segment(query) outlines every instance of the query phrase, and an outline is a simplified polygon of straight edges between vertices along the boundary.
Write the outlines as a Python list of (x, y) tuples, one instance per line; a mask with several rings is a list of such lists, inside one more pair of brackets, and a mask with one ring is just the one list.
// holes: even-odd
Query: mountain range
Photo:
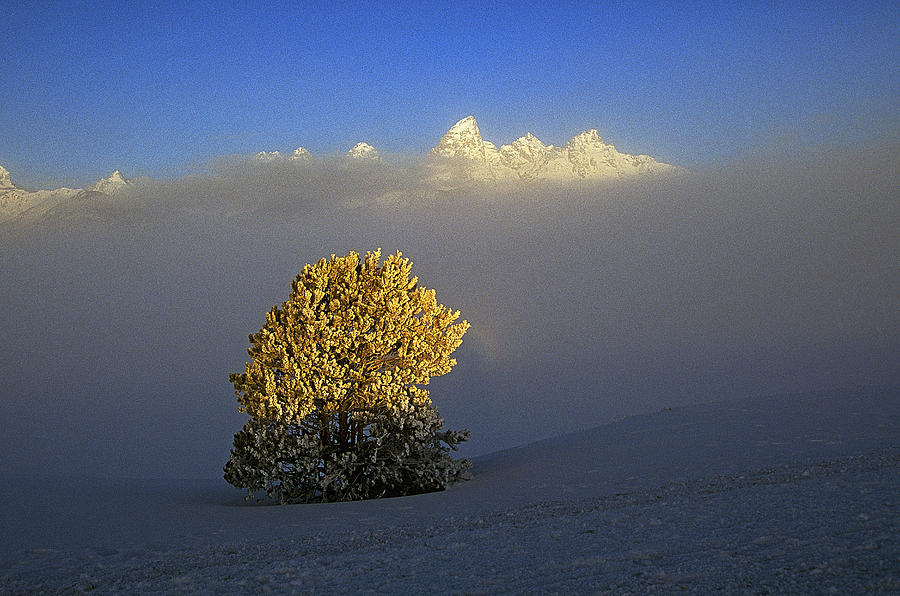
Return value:
[[(647, 155), (631, 155), (618, 152), (614, 145), (605, 143), (596, 129), (583, 131), (571, 139), (563, 146), (545, 145), (535, 136), (529, 133), (498, 149), (494, 143), (483, 139), (474, 116), (470, 115), (456, 122), (430, 151), (422, 164), (425, 171), (425, 181), (443, 185), (464, 182), (530, 181), (541, 180), (562, 182), (578, 180), (594, 180), (631, 177), (637, 175), (674, 173), (679, 168), (658, 161)], [(278, 151), (256, 153), (255, 158), (260, 161), (295, 160), (311, 159), (311, 153), (303, 147), (299, 147), (286, 157)], [(381, 157), (375, 147), (361, 141), (345, 154), (346, 159), (380, 161)]]
[(453, 182), (460, 179), (476, 181), (531, 180), (565, 181), (619, 178), (650, 174), (671, 173), (677, 170), (674, 166), (660, 162), (647, 155), (631, 155), (618, 152), (612, 144), (606, 144), (595, 129), (581, 132), (561, 147), (543, 144), (537, 137), (529, 133), (498, 149), (494, 143), (483, 140), (474, 116), (467, 116), (454, 124), (429, 153), (426, 163), (431, 170), (433, 179)]
[[(454, 124), (421, 162), (421, 179), (424, 184), (438, 189), (454, 188), (462, 184), (510, 182), (527, 183), (537, 181), (559, 182), (605, 180), (676, 173), (680, 168), (656, 160), (648, 155), (631, 155), (618, 152), (614, 145), (606, 143), (595, 129), (583, 131), (572, 138), (563, 146), (546, 145), (535, 136), (529, 133), (498, 149), (494, 143), (483, 139), (474, 116), (467, 116)], [(9, 172), (0, 165), (0, 222), (28, 213), (41, 214), (64, 202), (83, 202), (103, 196), (111, 196), (132, 185), (118, 170), (83, 189), (60, 188), (51, 190), (27, 190), (13, 184)], [(254, 160), (264, 162), (283, 161), (306, 162), (312, 160), (312, 153), (299, 146), (289, 156), (276, 151), (261, 151), (254, 155)], [(344, 155), (347, 160), (380, 164), (384, 163), (377, 149), (367, 143), (359, 142)]]
[(37, 216), (43, 215), (61, 205), (84, 205), (115, 194), (124, 188), (133, 185), (118, 170), (82, 189), (60, 188), (49, 190), (30, 190), (21, 188), (12, 183), (10, 173), (0, 164), (0, 222), (20, 216), (31, 215)]

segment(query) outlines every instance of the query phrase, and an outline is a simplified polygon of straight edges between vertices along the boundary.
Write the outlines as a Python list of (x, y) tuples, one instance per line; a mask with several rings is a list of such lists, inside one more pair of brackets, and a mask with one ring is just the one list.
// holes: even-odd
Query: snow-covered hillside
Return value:
[(64, 593), (94, 590), (100, 593), (549, 593), (745, 592), (762, 593), (895, 593), (899, 589), (900, 531), (897, 496), (900, 492), (900, 387), (882, 387), (714, 403), (662, 411), (475, 459), (472, 480), (440, 493), (367, 502), (288, 506), (257, 506), (241, 502), (241, 493), (219, 481), (145, 481), (6, 479), (2, 487), (4, 540), (0, 552), (0, 593)]

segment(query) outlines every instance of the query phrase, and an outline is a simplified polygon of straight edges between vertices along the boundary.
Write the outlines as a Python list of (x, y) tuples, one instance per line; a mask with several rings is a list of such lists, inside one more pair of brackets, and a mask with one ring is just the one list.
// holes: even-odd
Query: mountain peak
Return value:
[(492, 144), (484, 142), (474, 116), (470, 115), (456, 122), (439, 141), (438, 145), (431, 150), (432, 155), (444, 157), (457, 157), (486, 160), (486, 150), (489, 154), (491, 149), (496, 153), (496, 147)]
[(281, 155), (279, 151), (275, 150), (270, 152), (264, 151), (260, 151), (254, 155), (254, 159), (261, 161), (274, 161), (280, 159)]
[(469, 115), (456, 122), (448, 131), (447, 135), (465, 136), (470, 135), (474, 135), (481, 139), (481, 136), (475, 117), (471, 115)]
[(380, 156), (375, 148), (367, 143), (363, 142), (359, 142), (350, 149), (347, 153), (347, 157), (354, 159), (375, 160), (381, 160)]
[(311, 159), (311, 153), (306, 149), (302, 147), (299, 147), (293, 151), (289, 158), (289, 159), (293, 160), (302, 159)]
[(605, 144), (597, 129), (589, 129), (591, 130), (583, 131), (575, 136), (568, 142), (573, 143)]
[(131, 184), (131, 182), (124, 177), (119, 170), (114, 170), (112, 174), (105, 178), (99, 180), (86, 188), (85, 190), (100, 192), (106, 194), (112, 194), (123, 187)]
[(552, 145), (545, 145), (535, 136), (529, 132), (515, 140), (508, 146), (501, 147), (501, 153), (504, 147), (507, 147), (519, 149), (523, 149), (527, 148), (531, 150), (548, 150), (552, 149)]
[(0, 164), (0, 188), (11, 188), (14, 186), (11, 181), (10, 173)]
[(503, 180), (547, 180), (560, 181), (586, 179), (607, 179), (677, 171), (673, 166), (658, 162), (649, 156), (620, 154), (613, 145), (605, 143), (596, 129), (582, 131), (561, 147), (545, 145), (535, 136), (529, 133), (500, 148), (482, 138), (474, 117), (469, 115), (453, 125), (429, 154), (439, 158), (453, 158), (454, 162), (436, 160), (432, 165), (435, 179), (446, 185), (454, 180), (498, 181)]

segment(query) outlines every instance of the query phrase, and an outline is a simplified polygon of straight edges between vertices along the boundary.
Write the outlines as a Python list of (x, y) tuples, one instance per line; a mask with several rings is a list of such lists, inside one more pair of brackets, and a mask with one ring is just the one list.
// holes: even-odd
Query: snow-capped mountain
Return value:
[[(303, 147), (297, 147), (288, 157), (277, 150), (271, 151), (260, 151), (254, 155), (254, 159), (258, 161), (269, 162), (274, 162), (286, 160), (292, 161), (297, 160), (308, 160), (312, 158), (312, 153)], [(369, 144), (364, 142), (359, 142), (347, 151), (345, 157), (353, 159), (371, 160), (380, 161), (381, 158), (376, 148)]]
[(290, 160), (311, 159), (311, 153), (306, 149), (302, 147), (297, 147), (291, 154), (289, 158)]
[(494, 180), (512, 177), (513, 173), (503, 163), (502, 155), (494, 144), (483, 139), (474, 116), (467, 116), (453, 125), (430, 152), (428, 165), (432, 168), (432, 176), (443, 181), (456, 178), (471, 180)]
[(89, 186), (84, 190), (98, 192), (109, 195), (113, 194), (122, 188), (133, 184), (123, 176), (119, 170), (115, 170), (110, 176), (101, 179)]
[(101, 179), (83, 189), (60, 188), (49, 190), (42, 190), (32, 191), (20, 188), (12, 182), (10, 174), (4, 167), (0, 166), (0, 222), (30, 213), (41, 215), (67, 203), (72, 203), (80, 199), (88, 200), (93, 196), (112, 196), (125, 187), (132, 185), (117, 169), (110, 176)]
[[(312, 154), (305, 147), (298, 147), (293, 150), (289, 156), (286, 156), (279, 151), (261, 151), (253, 156), (254, 160), (267, 162), (305, 160), (312, 159)], [(357, 143), (346, 152), (343, 156), (352, 159), (356, 159), (376, 161), (381, 161), (381, 157), (378, 153), (377, 149), (367, 143)]]
[(348, 158), (355, 159), (379, 161), (382, 160), (377, 150), (369, 144), (364, 142), (359, 142), (348, 151), (346, 155)]
[(253, 156), (255, 160), (266, 162), (271, 162), (280, 161), (286, 159), (291, 161), (296, 160), (303, 160), (311, 158), (311, 153), (303, 147), (298, 147), (292, 151), (290, 155), (286, 157), (280, 152), (277, 150), (268, 152), (266, 151), (260, 151)]
[[(475, 117), (470, 115), (456, 122), (430, 151), (425, 160), (425, 183), (449, 189), (462, 182), (523, 181), (568, 181), (618, 179), (642, 175), (674, 173), (679, 168), (656, 160), (650, 156), (620, 153), (613, 145), (605, 142), (596, 129), (583, 131), (571, 139), (563, 146), (546, 145), (533, 134), (528, 133), (509, 144), (500, 147), (482, 137)], [(378, 151), (369, 143), (359, 142), (346, 152), (345, 157), (353, 160), (382, 161)], [(300, 146), (287, 158), (278, 151), (261, 151), (255, 155), (256, 160), (267, 161), (307, 159), (312, 155)]]
[[(504, 182), (526, 183), (534, 181), (566, 181), (619, 179), (637, 176), (674, 173), (681, 169), (658, 161), (647, 155), (631, 155), (618, 152), (614, 146), (603, 141), (596, 129), (581, 132), (561, 147), (546, 145), (530, 132), (499, 149), (494, 143), (484, 140), (474, 116), (467, 116), (453, 125), (429, 153), (411, 184), (426, 195), (435, 189), (454, 189), (461, 183)], [(36, 216), (61, 209), (76, 210), (84, 203), (115, 195), (132, 184), (118, 170), (83, 189), (62, 188), (51, 190), (30, 191), (14, 185), (9, 172), (0, 165), (0, 221), (9, 220), (28, 212)], [(352, 164), (385, 164), (379, 153), (371, 144), (359, 142), (343, 156)], [(259, 151), (252, 159), (263, 162), (303, 161), (311, 160), (311, 152), (299, 146), (288, 155), (275, 151)], [(405, 196), (408, 187), (389, 192), (387, 196)]]
[(484, 141), (481, 134), (474, 116), (468, 116), (455, 123), (440, 140), (437, 146), (432, 149), (430, 155), (486, 161), (490, 162), (499, 158), (499, 154), (494, 144)]
[(10, 174), (1, 164), (0, 166), (0, 191), (9, 189), (13, 187)]
[(675, 172), (675, 167), (658, 161), (647, 155), (631, 155), (618, 152), (612, 144), (605, 143), (595, 128), (574, 136), (564, 147), (545, 145), (536, 137), (529, 133), (498, 150), (495, 144), (483, 139), (474, 116), (467, 116), (453, 125), (430, 152), (428, 165), (433, 179), (445, 182), (456, 180), (487, 181), (514, 180), (553, 180), (557, 181), (623, 178), (637, 175)]
[(282, 159), (282, 156), (280, 152), (276, 150), (277, 151), (266, 152), (268, 151), (260, 151), (254, 155), (254, 159), (261, 161), (274, 161)]
[(10, 174), (4, 167), (0, 166), (0, 221), (11, 219), (41, 204), (53, 199), (67, 199), (85, 191), (79, 189), (61, 188), (50, 190), (43, 190), (31, 191), (17, 187), (12, 181)]

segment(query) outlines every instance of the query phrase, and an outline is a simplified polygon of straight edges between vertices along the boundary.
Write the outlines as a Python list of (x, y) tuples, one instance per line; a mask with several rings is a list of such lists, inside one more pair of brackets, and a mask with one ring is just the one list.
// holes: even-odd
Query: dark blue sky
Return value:
[(132, 176), (167, 177), (184, 173), (216, 156), (304, 146), (318, 154), (343, 152), (362, 139), (385, 152), (424, 154), (457, 119), (474, 113), (486, 138), (500, 145), (530, 131), (547, 143), (560, 144), (583, 129), (594, 128), (623, 152), (651, 154), (664, 161), (697, 167), (750, 156), (850, 145), (864, 147), (897, 138), (900, 89), (900, 13), (895, 2), (837, 3), (659, 3), (431, 3), (427, 2), (353, 3), (165, 3), (91, 2), (18, 2), (4, 8), (0, 26), (0, 163), (12, 172), (14, 182), (39, 187), (83, 185), (117, 168)]

